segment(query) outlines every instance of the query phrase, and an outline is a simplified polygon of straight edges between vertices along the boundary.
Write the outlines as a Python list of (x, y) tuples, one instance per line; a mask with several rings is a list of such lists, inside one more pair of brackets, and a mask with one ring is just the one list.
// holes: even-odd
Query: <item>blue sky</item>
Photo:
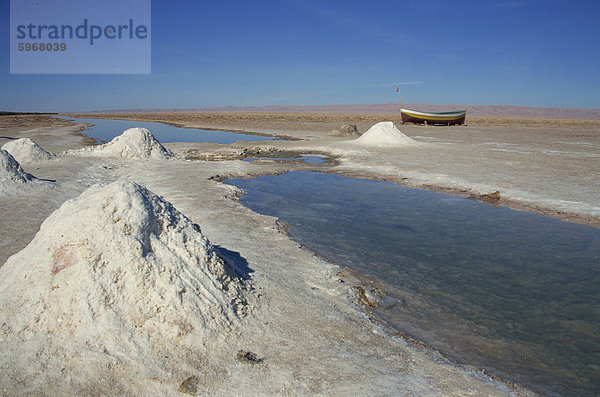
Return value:
[(0, 110), (39, 111), (77, 111), (115, 109), (227, 106), (300, 105), (379, 103), (400, 102), (395, 86), (400, 85), (403, 102), (410, 103), (500, 104), (560, 107), (600, 108), (600, 2), (571, 0), (521, 1), (325, 1), (266, 0), (262, 1), (152, 1), (152, 74), (146, 75), (9, 75), (9, 0), (1, 0), (0, 29)]

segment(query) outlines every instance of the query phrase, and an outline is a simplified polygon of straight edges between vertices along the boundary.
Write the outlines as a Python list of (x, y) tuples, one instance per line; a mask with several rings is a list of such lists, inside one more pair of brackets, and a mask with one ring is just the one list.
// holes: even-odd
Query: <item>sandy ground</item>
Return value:
[[(90, 185), (128, 177), (167, 199), (197, 224), (212, 243), (228, 251), (231, 260), (242, 261), (251, 269), (260, 303), (235, 334), (224, 335), (206, 346), (206, 352), (187, 373), (174, 373), (168, 378), (151, 381), (163, 395), (177, 395), (182, 382), (192, 376), (200, 380), (196, 392), (213, 395), (286, 395), (293, 394), (362, 395), (531, 395), (527, 389), (493, 380), (477, 369), (455, 366), (436, 353), (392, 334), (369, 318), (368, 311), (362, 310), (353, 287), (363, 282), (345, 270), (323, 260), (290, 239), (275, 218), (257, 215), (236, 202), (237, 191), (217, 181), (225, 176), (258, 175), (297, 169), (318, 170), (348, 175), (397, 181), (408, 186), (420, 186), (475, 196), (500, 191), (498, 203), (522, 207), (597, 225), (600, 213), (597, 200), (600, 165), (600, 134), (598, 125), (585, 122), (566, 126), (554, 121), (532, 126), (516, 123), (506, 128), (506, 120), (474, 122), (465, 127), (438, 127), (398, 126), (403, 132), (424, 144), (411, 148), (390, 149), (358, 147), (345, 138), (329, 137), (328, 132), (344, 121), (355, 121), (362, 133), (374, 123), (371, 115), (352, 119), (352, 115), (285, 116), (214, 115), (195, 120), (178, 114), (166, 122), (211, 128), (234, 129), (290, 136), (299, 140), (224, 145), (208, 144), (166, 144), (180, 157), (167, 161), (87, 158), (63, 155), (57, 160), (22, 165), (25, 170), (38, 177), (55, 181), (53, 188), (31, 188), (16, 196), (0, 197), (0, 264), (29, 243), (45, 218), (66, 200), (77, 196)], [(30, 137), (46, 149), (55, 152), (84, 146), (90, 142), (79, 134), (79, 125), (51, 125), (42, 119), (23, 126), (15, 119), (0, 121), (0, 146), (11, 138)], [(256, 152), (281, 156), (282, 152), (327, 153), (332, 159), (321, 166), (265, 159), (247, 163), (238, 159), (223, 161), (193, 161), (221, 152), (233, 158)], [(106, 383), (92, 386), (87, 382), (86, 394), (112, 393), (119, 390)], [(246, 362), (237, 358), (239, 351), (252, 351), (263, 362)], [(138, 379), (131, 379), (142, 395), (145, 385)], [(0, 385), (6, 395), (14, 385)], [(73, 394), (85, 391), (73, 386)]]

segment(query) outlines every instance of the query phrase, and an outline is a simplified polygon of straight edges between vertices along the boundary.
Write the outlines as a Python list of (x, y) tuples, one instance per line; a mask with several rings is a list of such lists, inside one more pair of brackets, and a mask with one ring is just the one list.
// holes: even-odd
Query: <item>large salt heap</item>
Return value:
[(106, 144), (69, 152), (69, 153), (74, 154), (107, 157), (140, 158), (166, 159), (171, 157), (171, 153), (166, 149), (162, 145), (147, 129), (135, 127), (125, 130), (122, 134), (116, 137)]
[(199, 364), (193, 362), (205, 353), (204, 343), (235, 327), (248, 308), (245, 296), (247, 288), (232, 266), (222, 259), (197, 226), (165, 200), (132, 181), (117, 181), (103, 188), (94, 186), (75, 199), (68, 201), (45, 220), (35, 238), (23, 250), (9, 258), (0, 271), (0, 384), (21, 395), (30, 393), (55, 394), (138, 394), (136, 387), (159, 391), (161, 382)]
[(362, 144), (360, 145), (379, 146), (397, 146), (416, 145), (418, 142), (407, 136), (397, 129), (393, 122), (380, 122), (374, 125), (361, 136), (351, 142)]
[(10, 153), (3, 149), (0, 149), (0, 193), (11, 193), (16, 191), (25, 184), (36, 180), (36, 178), (30, 174), (24, 171), (20, 165)]
[(34, 162), (53, 159), (56, 156), (40, 147), (36, 142), (29, 138), (23, 138), (8, 142), (1, 147), (10, 153), (19, 163), (30, 162)]

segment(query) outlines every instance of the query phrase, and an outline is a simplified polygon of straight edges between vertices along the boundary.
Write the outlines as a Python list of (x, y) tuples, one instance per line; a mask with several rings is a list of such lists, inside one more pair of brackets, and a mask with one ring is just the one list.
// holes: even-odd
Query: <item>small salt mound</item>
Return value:
[[(81, 383), (98, 383), (97, 373), (113, 382), (153, 371), (162, 371), (166, 361), (188, 366), (190, 357), (198, 357), (203, 342), (235, 326), (248, 308), (245, 297), (248, 287), (237, 275), (233, 267), (222, 259), (197, 226), (165, 200), (131, 181), (117, 181), (105, 187), (93, 186), (78, 197), (65, 203), (45, 220), (35, 238), (23, 250), (9, 258), (0, 271), (0, 351), (4, 352), (0, 365), (0, 385), (72, 383), (76, 381), (60, 382), (62, 367), (90, 377)], [(18, 381), (29, 372), (31, 377)], [(38, 365), (45, 369), (36, 372)]]
[(401, 146), (418, 144), (418, 142), (407, 136), (397, 129), (393, 122), (381, 122), (374, 125), (360, 137), (352, 141), (363, 145), (382, 146)]
[(7, 151), (3, 149), (0, 149), (0, 190), (8, 184), (23, 184), (35, 180), (36, 178), (23, 170), (18, 161)]
[(166, 159), (171, 157), (171, 153), (161, 145), (159, 141), (153, 136), (151, 132), (144, 128), (131, 128), (126, 130), (120, 135), (116, 137), (108, 143), (98, 146), (75, 151), (68, 153), (76, 154), (109, 157), (140, 158)]
[(29, 138), (23, 138), (8, 142), (1, 147), (7, 151), (20, 163), (48, 160), (55, 158), (56, 156), (40, 147), (36, 142)]

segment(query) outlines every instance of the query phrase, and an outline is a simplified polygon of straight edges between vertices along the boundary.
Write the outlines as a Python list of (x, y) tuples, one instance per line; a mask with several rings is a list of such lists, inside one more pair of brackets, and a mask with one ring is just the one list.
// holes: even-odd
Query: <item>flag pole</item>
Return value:
[[(400, 90), (400, 85), (399, 83), (396, 87), (398, 95), (399, 95), (399, 102), (400, 108), (399, 110), (402, 118), (402, 96)], [(404, 124), (404, 122), (402, 119), (402, 124)]]

